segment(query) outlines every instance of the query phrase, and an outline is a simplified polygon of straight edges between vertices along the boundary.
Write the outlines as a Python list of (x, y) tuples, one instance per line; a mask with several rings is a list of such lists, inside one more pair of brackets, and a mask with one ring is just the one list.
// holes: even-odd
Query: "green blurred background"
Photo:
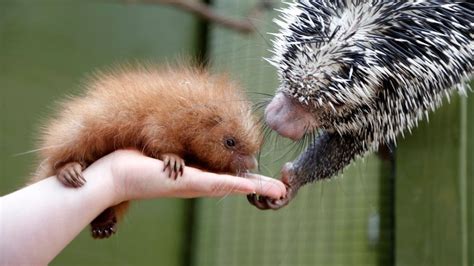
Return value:
[[(54, 265), (254, 265), (474, 265), (474, 98), (455, 96), (408, 137), (400, 138), (394, 155), (376, 154), (355, 162), (339, 177), (303, 188), (294, 202), (286, 208), (276, 212), (262, 212), (249, 205), (244, 197), (226, 197), (219, 199), (182, 200), (162, 199), (135, 203), (116, 236), (104, 241), (91, 240), (88, 228), (53, 261)], [(35, 153), (21, 154), (35, 148), (34, 141), (38, 126), (52, 111), (56, 100), (79, 91), (81, 79), (95, 70), (118, 63), (138, 61), (167, 62), (179, 57), (207, 57), (210, 69), (229, 72), (247, 88), (250, 96), (256, 101), (262, 100), (261, 93), (273, 93), (277, 83), (274, 69), (262, 60), (270, 46), (268, 32), (275, 32), (275, 27), (271, 21), (277, 14), (273, 9), (265, 11), (257, 18), (251, 20), (256, 30), (254, 34), (245, 35), (207, 23), (187, 13), (167, 6), (155, 4), (126, 4), (118, 0), (89, 1), (81, 0), (0, 0), (0, 194), (4, 195), (22, 186), (34, 167)], [(264, 148), (261, 173), (277, 177), (282, 163), (297, 156), (295, 150), (288, 152), (289, 143), (273, 137)], [(211, 4), (217, 12), (238, 19), (244, 18), (257, 4), (256, 0), (214, 0)]]

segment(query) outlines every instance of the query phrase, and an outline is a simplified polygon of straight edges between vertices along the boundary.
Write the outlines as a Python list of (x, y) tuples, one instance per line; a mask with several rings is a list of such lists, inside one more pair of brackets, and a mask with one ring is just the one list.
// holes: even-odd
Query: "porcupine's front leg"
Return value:
[(130, 203), (129, 201), (125, 201), (120, 203), (117, 205), (110, 207), (105, 210), (90, 223), (91, 227), (91, 234), (94, 239), (104, 239), (110, 237), (117, 232), (117, 222), (121, 220), (127, 211), (129, 207)]
[(83, 186), (86, 182), (86, 181), (82, 175), (82, 171), (85, 169), (86, 165), (84, 162), (70, 162), (64, 164), (59, 167), (57, 167), (56, 174), (57, 179), (66, 186), (77, 188)]
[(362, 142), (353, 136), (340, 135), (336, 133), (331, 133), (325, 132), (318, 136), (309, 148), (292, 163), (286, 163), (281, 172), (282, 177), (281, 180), (287, 187), (287, 194), (284, 198), (278, 199), (274, 199), (263, 196), (259, 196), (254, 194), (248, 195), (249, 202), (258, 208), (263, 210), (270, 209), (277, 210), (287, 205), (296, 195), (300, 187), (310, 182), (332, 177), (338, 173), (354, 159), (358, 155), (364, 152)]

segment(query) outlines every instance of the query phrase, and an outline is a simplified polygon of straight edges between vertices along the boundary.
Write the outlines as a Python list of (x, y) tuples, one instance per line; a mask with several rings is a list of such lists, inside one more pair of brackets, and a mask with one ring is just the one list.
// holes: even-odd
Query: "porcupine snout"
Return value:
[(258, 167), (258, 163), (255, 156), (251, 155), (239, 155), (241, 154), (237, 155), (236, 156), (231, 163), (230, 167), (232, 172), (236, 173), (241, 172), (247, 172), (253, 170), (254, 170)]
[(245, 169), (252, 170), (256, 169), (258, 166), (258, 162), (254, 156), (245, 156), (243, 162), (244, 160), (243, 164)]
[(265, 110), (265, 119), (267, 124), (281, 135), (294, 140), (298, 140), (302, 138), (309, 128), (315, 128), (315, 120), (311, 114), (311, 113), (306, 110), (298, 103), (296, 103), (283, 93), (281, 92), (277, 93)]

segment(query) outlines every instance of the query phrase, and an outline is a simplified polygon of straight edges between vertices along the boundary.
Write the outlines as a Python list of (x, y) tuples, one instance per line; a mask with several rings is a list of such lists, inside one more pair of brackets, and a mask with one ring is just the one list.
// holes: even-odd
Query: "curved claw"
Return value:
[(248, 201), (253, 205), (259, 209), (264, 210), (270, 209), (269, 208), (266, 198), (268, 198), (264, 196), (260, 196), (254, 193), (252, 194), (248, 194), (247, 197)]
[(160, 157), (164, 164), (163, 172), (164, 171), (168, 170), (170, 172), (168, 174), (169, 178), (176, 179), (182, 175), (184, 171), (184, 168), (185, 164), (183, 159), (177, 155), (173, 154), (162, 154)]
[(249, 202), (250, 203), (256, 207), (261, 210), (267, 210), (271, 209), (273, 210), (277, 210), (285, 206), (290, 202), (293, 197), (294, 193), (293, 193), (289, 191), (287, 195), (283, 198), (279, 199), (275, 199), (265, 196), (260, 196), (255, 194), (251, 194), (247, 195), (247, 198)]
[(57, 179), (61, 181), (64, 185), (76, 188), (79, 187), (83, 186), (86, 182), (86, 181), (82, 175), (82, 170), (85, 168), (83, 164), (79, 162), (71, 162), (66, 164), (59, 168), (56, 175)]
[(265, 196), (260, 196), (255, 194), (251, 194), (247, 195), (247, 198), (250, 203), (259, 209), (264, 210), (272, 209), (273, 210), (277, 210), (289, 204), (290, 201), (295, 197), (300, 185), (296, 182), (296, 178), (293, 173), (292, 168), (292, 163), (286, 163), (281, 172), (282, 176), (281, 180), (286, 186), (287, 190), (287, 194), (283, 197), (279, 199), (275, 199)]
[(117, 219), (115, 215), (115, 212), (113, 208), (109, 208), (105, 210), (97, 217), (91, 222), (91, 234), (94, 239), (102, 239), (111, 237), (112, 235), (116, 233), (117, 229)]
[(116, 223), (109, 223), (111, 224), (107, 224), (100, 227), (92, 227), (91, 230), (92, 237), (95, 239), (102, 239), (111, 237), (116, 231)]
[(267, 198), (266, 197), (267, 205), (268, 205), (270, 209), (277, 210), (285, 206), (290, 202), (291, 198), (290, 197), (286, 197), (282, 199), (276, 199), (278, 200)]

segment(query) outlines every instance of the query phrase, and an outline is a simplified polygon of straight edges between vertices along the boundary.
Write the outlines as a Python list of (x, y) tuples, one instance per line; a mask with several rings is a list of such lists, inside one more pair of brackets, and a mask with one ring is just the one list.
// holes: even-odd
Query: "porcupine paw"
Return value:
[(67, 163), (59, 168), (56, 175), (59, 181), (61, 181), (64, 185), (77, 188), (83, 186), (86, 182), (86, 181), (82, 175), (82, 170), (85, 168), (84, 165), (78, 162), (69, 162), (71, 163)]
[(291, 171), (291, 163), (286, 163), (281, 172), (282, 176), (281, 181), (286, 185), (287, 194), (283, 197), (279, 199), (275, 199), (265, 196), (255, 194), (251, 194), (247, 195), (247, 198), (250, 203), (259, 209), (264, 210), (272, 209), (273, 210), (277, 210), (285, 206), (295, 197), (299, 187), (298, 185), (292, 185), (292, 180), (295, 180)]
[(108, 238), (114, 234), (117, 230), (116, 227), (117, 221), (114, 210), (111, 208), (109, 208), (104, 211), (97, 217), (91, 222), (91, 233), (93, 238), (96, 239), (101, 239)]
[(181, 176), (182, 176), (184, 169), (185, 164), (183, 159), (177, 155), (168, 153), (169, 154), (162, 154), (160, 157), (161, 160), (163, 160), (164, 166), (163, 171), (165, 171), (168, 169), (170, 178), (176, 179)]

